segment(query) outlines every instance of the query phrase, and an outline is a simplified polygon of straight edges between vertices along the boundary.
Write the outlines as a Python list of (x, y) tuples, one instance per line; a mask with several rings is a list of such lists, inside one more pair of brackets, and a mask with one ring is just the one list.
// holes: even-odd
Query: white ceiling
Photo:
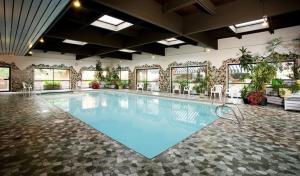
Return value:
[(0, 0), (0, 55), (24, 55), (30, 50), (30, 46), (33, 46), (64, 9), (70, 0)]

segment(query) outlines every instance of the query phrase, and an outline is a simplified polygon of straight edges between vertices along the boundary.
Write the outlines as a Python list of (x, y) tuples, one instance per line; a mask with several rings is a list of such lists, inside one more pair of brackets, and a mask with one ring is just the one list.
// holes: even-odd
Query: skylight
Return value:
[(242, 33), (246, 32), (253, 31), (261, 29), (264, 29), (269, 27), (268, 23), (267, 19), (268, 21), (267, 17), (262, 18), (264, 19), (260, 19), (252, 21), (241, 23), (229, 26), (229, 27), (233, 32), (238, 33)]
[(179, 40), (175, 38), (171, 38), (167, 39), (158, 41), (156, 42), (159, 43), (169, 46), (179, 44), (186, 43), (183, 41)]
[(137, 52), (136, 51), (128, 49), (122, 49), (118, 51), (124, 52), (131, 53)]
[(86, 42), (77, 41), (75, 40), (66, 39), (62, 42), (65, 43), (79, 45), (85, 45), (88, 43)]
[(133, 25), (134, 24), (129, 23), (117, 18), (109, 16), (110, 15), (104, 15), (92, 23), (91, 24), (91, 25), (102, 28), (114, 31), (119, 31), (123, 29), (127, 28)]
[(124, 22), (124, 21), (107, 15), (105, 15), (101, 17), (97, 20), (104, 22), (114, 25), (118, 25)]

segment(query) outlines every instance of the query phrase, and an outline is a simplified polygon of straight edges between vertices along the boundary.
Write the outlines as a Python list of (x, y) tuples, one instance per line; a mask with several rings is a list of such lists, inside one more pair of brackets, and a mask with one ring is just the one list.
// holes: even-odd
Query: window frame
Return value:
[[(96, 75), (95, 78), (92, 80), (90, 80), (82, 79), (83, 75), (83, 72), (88, 71), (88, 72), (92, 71), (96, 73), (94, 74), (99, 74), (97, 72), (99, 71), (93, 70), (82, 70), (81, 73), (81, 87), (83, 84), (82, 83), (87, 81), (91, 81), (91, 82), (95, 80), (96, 79)], [(90, 88), (88, 87), (82, 87), (85, 88)]]
[(9, 75), (8, 79), (4, 79), (4, 80), (8, 80), (9, 82), (9, 87), (8, 85), (9, 89), (8, 90), (0, 91), (1, 92), (10, 92), (11, 90), (12, 84), (11, 86), (12, 80), (11, 82), (12, 77), (11, 73), (12, 73), (11, 69), (12, 70), (10, 66), (0, 66), (0, 68), (8, 68), (9, 70)]
[[(68, 68), (61, 68), (63, 69), (55, 68), (35, 68), (34, 71), (33, 78), (34, 76), (33, 82), (33, 86), (34, 90), (36, 90), (34, 84), (35, 86), (35, 82), (51, 81), (52, 81), (52, 83), (53, 85), (54, 81), (58, 81), (63, 82), (68, 81), (69, 83), (69, 89), (59, 89), (62, 90), (67, 90), (71, 89), (71, 70)], [(44, 69), (52, 70), (52, 80), (47, 79), (37, 80), (35, 78), (35, 70), (41, 70)], [(55, 78), (54, 75), (54, 70), (67, 70), (69, 73), (69, 79), (67, 80), (58, 80), (53, 78)], [(43, 90), (45, 89), (40, 89)]]
[[(227, 86), (226, 84), (227, 89), (229, 89), (229, 85), (239, 84), (248, 85), (251, 83), (229, 83), (229, 73), (230, 75), (229, 70), (229, 66), (232, 65), (241, 65), (238, 63), (239, 64), (232, 63), (228, 63), (227, 66), (227, 75), (226, 73), (227, 79), (226, 79), (227, 81), (226, 82)], [(293, 71), (296, 67), (296, 61), (294, 60), (285, 60), (280, 63), (284, 63), (293, 62)], [(292, 80), (293, 80), (292, 78), (290, 79), (281, 79), (285, 81)], [(255, 62), (257, 63), (251, 63), (255, 65), (260, 62)], [(270, 63), (274, 63), (272, 62), (267, 62)], [(277, 75), (277, 70), (276, 73)]]
[(192, 67), (205, 67), (205, 76), (209, 75), (208, 74), (208, 65), (206, 64), (202, 64), (204, 65), (196, 65), (180, 66), (174, 66), (170, 67), (170, 77), (171, 93), (173, 90), (173, 76), (172, 72), (173, 68), (187, 68), (186, 79), (186, 80), (188, 84), (188, 87), (190, 83), (189, 80), (189, 68)]
[[(160, 71), (160, 68), (156, 67), (152, 67), (154, 68), (144, 68), (136, 69), (135, 73), (136, 71), (136, 79), (135, 77), (136, 82), (136, 86), (137, 88), (137, 84), (140, 83), (145, 83), (142, 81), (138, 81), (137, 78), (137, 72), (140, 70), (145, 70), (146, 72), (146, 83), (147, 85), (146, 90), (148, 89), (148, 85), (150, 85), (147, 83), (157, 83), (159, 84), (160, 82), (158, 78), (158, 81), (148, 81), (148, 70), (157, 70), (159, 71), (158, 74)], [(159, 76), (160, 78), (160, 73)]]

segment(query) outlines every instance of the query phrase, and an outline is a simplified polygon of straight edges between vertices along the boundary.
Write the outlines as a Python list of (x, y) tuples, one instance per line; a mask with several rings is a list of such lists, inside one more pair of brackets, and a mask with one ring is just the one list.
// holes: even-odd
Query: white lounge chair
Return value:
[(137, 83), (137, 90), (142, 90), (143, 92), (144, 88), (144, 83)]
[(189, 86), (185, 86), (183, 92), (183, 94), (188, 93), (186, 94), (191, 95), (192, 91), (192, 88)]
[(300, 92), (296, 92), (298, 93), (292, 94), (292, 95), (285, 98), (284, 101), (284, 109), (287, 110), (291, 110), (300, 111)]
[(220, 101), (222, 99), (223, 85), (214, 85), (211, 89), (211, 94), (210, 98), (212, 98), (213, 95), (215, 97), (216, 94), (218, 94)]
[(173, 91), (172, 92), (173, 94), (177, 92), (180, 94), (181, 94), (181, 88), (180, 84), (175, 84), (173, 87)]

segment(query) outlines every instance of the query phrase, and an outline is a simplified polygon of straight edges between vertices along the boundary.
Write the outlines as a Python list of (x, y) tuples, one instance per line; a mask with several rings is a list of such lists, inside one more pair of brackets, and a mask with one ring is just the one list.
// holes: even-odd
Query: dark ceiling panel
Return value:
[[(227, 20), (232, 21), (226, 18), (224, 23), (224, 17), (232, 12), (232, 7), (240, 7), (236, 10), (242, 14), (247, 7), (237, 6), (237, 4), (251, 6), (252, 8), (261, 4), (260, 1), (256, 0), (254, 6), (251, 0), (194, 0), (185, 0), (186, 4), (182, 1), (178, 0), (173, 5), (172, 9), (177, 11), (166, 13), (163, 10), (163, 6), (167, 3), (175, 2), (174, 0), (127, 0), (126, 2), (121, 0), (87, 0), (81, 1), (82, 5), (79, 9), (71, 6), (68, 10), (45, 35), (45, 39), (46, 44), (38, 44), (35, 48), (46, 50), (48, 49), (57, 51), (61, 48), (62, 52), (68, 52), (76, 54), (76, 59), (83, 59), (87, 57), (99, 55), (105, 57), (118, 57), (122, 59), (128, 59), (132, 58), (132, 54), (118, 51), (125, 48), (134, 50), (138, 52), (145, 52), (157, 55), (165, 55), (165, 47), (178, 47), (185, 44), (199, 45), (205, 47), (217, 48), (217, 39), (221, 38), (234, 36), (238, 38), (245, 34), (234, 34), (228, 27)], [(133, 24), (132, 26), (119, 31), (114, 31), (89, 25), (103, 15), (108, 15)], [(294, 25), (296, 20), (289, 20), (299, 16), (294, 15), (277, 18), (270, 16), (270, 29), (265, 30), (272, 30), (283, 26)], [(182, 40), (186, 43), (173, 46), (166, 46), (157, 43), (158, 40), (162, 40), (174, 37)], [(71, 45), (62, 43), (63, 39), (70, 39), (89, 43), (84, 46)], [(221, 20), (222, 24), (221, 27), (210, 28), (217, 23), (205, 19)], [(185, 28), (189, 29), (194, 27), (196, 32), (190, 33), (185, 33)], [(281, 13), (288, 13), (291, 9), (290, 4), (284, 6), (288, 7)], [(277, 6), (283, 2), (276, 1), (276, 7), (272, 7), (273, 10), (278, 11)], [(294, 4), (295, 0), (286, 0)], [(183, 23), (187, 19), (192, 23)], [(13, 28), (16, 28), (17, 24), (12, 24)], [(253, 12), (244, 12), (249, 15)], [(178, 3), (181, 8), (177, 8)], [(27, 28), (32, 30), (34, 27)], [(260, 31), (251, 31), (251, 33), (256, 32)], [(26, 45), (22, 44), (24, 49)], [(140, 6), (137, 10), (136, 6)], [(234, 16), (231, 18), (238, 18)]]

